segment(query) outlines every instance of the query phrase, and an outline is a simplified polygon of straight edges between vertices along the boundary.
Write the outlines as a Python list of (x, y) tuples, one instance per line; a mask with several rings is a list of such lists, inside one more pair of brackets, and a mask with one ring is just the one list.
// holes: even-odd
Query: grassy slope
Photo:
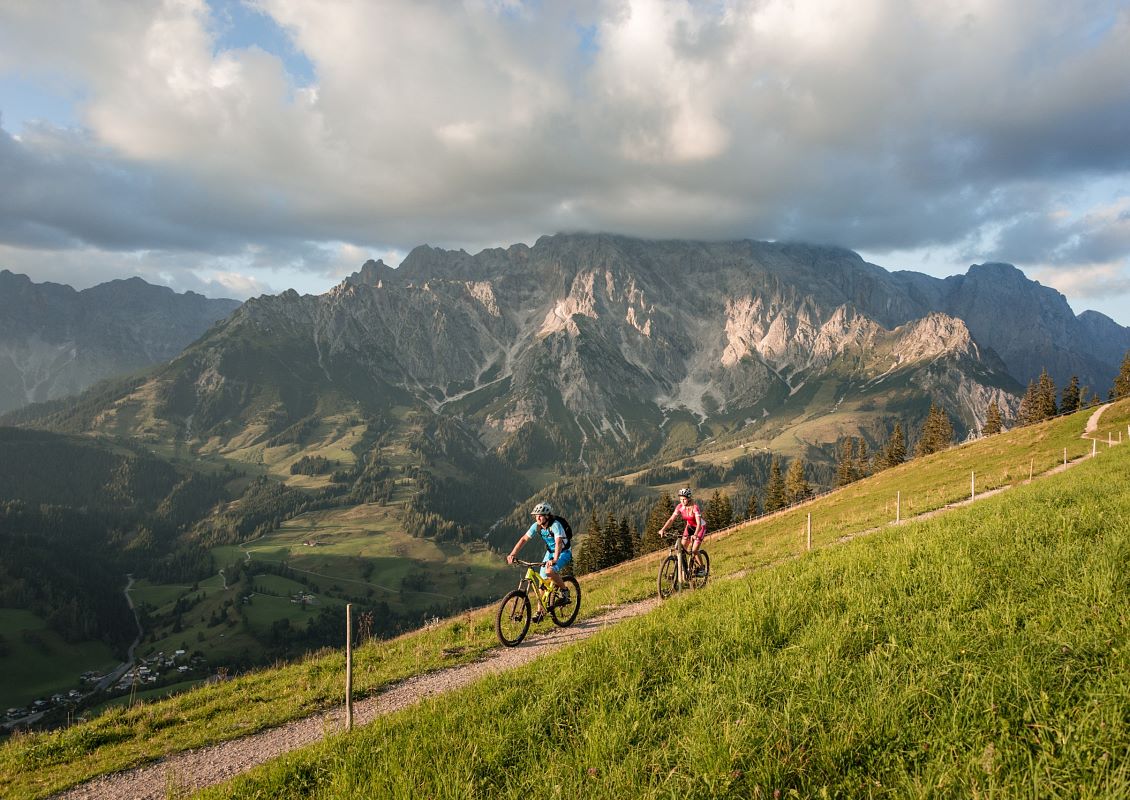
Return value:
[[(244, 676), (224, 684), (203, 688), (175, 698), (130, 709), (119, 709), (68, 730), (17, 737), (0, 747), (0, 793), (38, 798), (90, 777), (145, 762), (161, 755), (239, 736), (293, 719), (339, 702), (343, 656), (337, 652), (312, 656), (300, 662)], [(1062, 460), (1062, 446), (1072, 447), (1071, 458), (1091, 450), (1078, 436), (1090, 412), (990, 438), (880, 474), (800, 508), (768, 518), (733, 535), (710, 539), (709, 544), (718, 576), (800, 555), (803, 549), (803, 524), (809, 510), (814, 514), (814, 545), (826, 544), (846, 532), (856, 532), (893, 519), (893, 495), (903, 492), (903, 516), (909, 516), (908, 503), (923, 511), (927, 500), (915, 500), (915, 490), (924, 494), (932, 507), (968, 492), (967, 458), (985, 472), (1027, 477), (1029, 461), (1037, 475)], [(362, 697), (408, 675), (470, 660), (494, 645), (492, 608), (471, 612), (437, 627), (358, 649), (354, 689)], [(585, 578), (585, 616), (595, 615), (605, 606), (645, 597), (653, 592), (656, 555)], [(1098, 433), (1104, 441), (1108, 430), (1123, 430), (1130, 421), (1130, 401), (1107, 410)]]
[(1122, 448), (1056, 480), (1030, 486), (935, 520), (889, 529), (884, 534), (682, 597), (571, 649), (507, 675), (501, 675), (282, 759), (203, 795), (235, 798), (512, 797), (528, 792), (570, 797), (678, 797), (819, 796), (954, 796), (1125, 797), (1130, 795), (1130, 658), (1127, 653), (1130, 599), (1130, 449)]

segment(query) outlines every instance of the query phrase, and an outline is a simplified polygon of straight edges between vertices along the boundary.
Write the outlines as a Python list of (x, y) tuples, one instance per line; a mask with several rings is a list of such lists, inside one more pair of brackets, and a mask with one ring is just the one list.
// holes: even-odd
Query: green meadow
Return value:
[(552, 656), (294, 753), (200, 796), (217, 798), (492, 797), (540, 796), (585, 797), (1130, 797), (1130, 574), (1130, 447), (1065, 474), (929, 521), (905, 525), (735, 580), (719, 581)]
[[(1127, 525), (1130, 520), (1130, 448), (1099, 446), (1099, 457), (1024, 486), (1061, 463), (1091, 453), (1091, 442), (1080, 439), (1089, 411), (975, 442), (884, 472), (793, 509), (707, 540), (716, 576), (704, 591), (678, 597), (647, 618), (631, 621), (519, 674), (499, 677), (452, 698), (440, 698), (265, 768), (224, 791), (247, 797), (300, 796), (476, 796), (560, 787), (560, 796), (773, 796), (773, 792), (854, 797), (872, 795), (1118, 796), (1126, 784), (1128, 698), (1125, 668)], [(344, 656), (328, 651), (167, 699), (114, 710), (65, 730), (17, 736), (0, 746), (0, 794), (40, 798), (91, 777), (281, 724), (340, 703)], [(412, 675), (475, 659), (496, 645), (490, 606), (395, 639), (364, 644), (355, 653), (354, 691), (361, 698)], [(585, 616), (654, 594), (658, 553), (583, 578)], [(901, 519), (967, 498), (973, 471), (979, 493), (1007, 484), (1009, 491), (926, 521), (893, 525), (895, 495), (902, 495)], [(1103, 441), (1130, 426), (1130, 401), (1108, 408), (1096, 435)], [(813, 551), (806, 551), (806, 523), (813, 514)]]

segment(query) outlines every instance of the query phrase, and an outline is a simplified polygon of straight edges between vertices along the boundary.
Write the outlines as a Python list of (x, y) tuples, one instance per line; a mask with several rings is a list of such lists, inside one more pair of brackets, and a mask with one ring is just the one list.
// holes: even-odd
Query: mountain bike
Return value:
[[(532, 622), (539, 622), (548, 614), (556, 626), (565, 627), (573, 623), (580, 610), (581, 590), (576, 578), (571, 575), (561, 577), (570, 593), (569, 603), (561, 604), (558, 590), (551, 579), (540, 577), (541, 562), (530, 562), (515, 560), (515, 564), (526, 568), (526, 573), (521, 579), (517, 588), (506, 595), (500, 603), (496, 619), (496, 632), (499, 640), (504, 646), (515, 647), (524, 639)], [(536, 602), (537, 612), (531, 617), (531, 610)]]
[(664, 538), (673, 539), (669, 553), (660, 566), (658, 576), (658, 595), (661, 600), (686, 587), (697, 589), (705, 585), (710, 574), (710, 559), (706, 551), (700, 548), (688, 564), (688, 556), (692, 555), (682, 546), (682, 533), (664, 534)]

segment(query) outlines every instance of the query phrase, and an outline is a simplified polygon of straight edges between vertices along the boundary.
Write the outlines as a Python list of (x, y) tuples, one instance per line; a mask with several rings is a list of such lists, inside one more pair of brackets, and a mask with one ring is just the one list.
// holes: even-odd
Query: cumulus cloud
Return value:
[(82, 89), (78, 128), (0, 132), (0, 171), (17, 190), (0, 197), (0, 242), (35, 249), (165, 250), (231, 259), (279, 258), (278, 269), (337, 277), (345, 268), (326, 252), (403, 252), (420, 242), (473, 249), (563, 230), (605, 230), (645, 236), (786, 238), (838, 244), (875, 253), (941, 248), (976, 250), (987, 241), (1016, 263), (1062, 269), (1123, 261), (1130, 251), (1124, 224), (1078, 207), (1062, 218), (1064, 195), (1097, 178), (1126, 181), (1130, 169), (1130, 11), (1118, 0), (1031, 1), (739, 0), (707, 4), (678, 0), (593, 0), (572, 4), (420, 0), (255, 0), (247, 5), (271, 20), (310, 67), (310, 75), (291, 73), (286, 55), (255, 46), (224, 47), (218, 12), (203, 0), (94, 0), (61, 8), (53, 1), (0, 7), (0, 74), (35, 75)]

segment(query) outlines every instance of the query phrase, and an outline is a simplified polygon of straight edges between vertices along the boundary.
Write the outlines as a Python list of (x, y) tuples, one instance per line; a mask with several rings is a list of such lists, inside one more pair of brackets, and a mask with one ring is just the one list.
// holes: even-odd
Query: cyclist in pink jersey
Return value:
[(696, 574), (702, 574), (702, 568), (697, 555), (706, 532), (706, 524), (700, 508), (693, 500), (693, 491), (687, 486), (678, 492), (679, 501), (670, 517), (658, 532), (661, 536), (675, 520), (681, 517), (686, 524), (682, 538), (682, 546), (690, 555), (690, 569)]

